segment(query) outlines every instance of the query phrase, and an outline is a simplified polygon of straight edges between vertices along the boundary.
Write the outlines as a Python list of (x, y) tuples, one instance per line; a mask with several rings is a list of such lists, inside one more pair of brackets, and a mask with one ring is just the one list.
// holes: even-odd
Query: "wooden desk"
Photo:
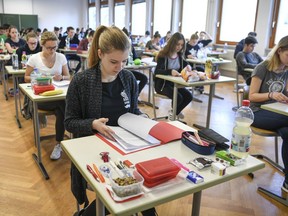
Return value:
[(73, 50), (65, 48), (60, 48), (59, 51), (65, 55), (68, 54), (77, 54), (77, 49), (71, 49)]
[[(19, 129), (20, 128), (22, 127), (21, 123), (19, 119), (19, 111), (20, 110), (21, 113), (21, 106), (20, 95), (20, 91), (17, 95), (17, 90), (19, 87), (19, 82), (18, 78), (20, 77), (24, 77), (26, 69), (22, 69), (14, 70), (12, 66), (5, 66), (5, 68), (8, 74), (12, 75), (13, 81), (13, 88), (15, 104), (15, 113), (16, 121), (18, 125)], [(19, 109), (18, 108), (18, 101), (19, 103)]]
[(30, 98), (33, 103), (33, 116), (34, 136), (35, 145), (37, 148), (37, 154), (33, 153), (32, 156), (35, 161), (37, 164), (46, 180), (48, 180), (49, 176), (42, 162), (41, 146), (40, 137), (40, 130), (38, 114), (38, 103), (43, 102), (55, 101), (60, 100), (65, 100), (67, 92), (68, 87), (64, 87), (60, 88), (64, 91), (63, 93), (59, 95), (49, 96), (45, 96), (35, 95), (32, 90), (30, 82), (29, 84), (25, 83), (26, 84), (19, 84), (19, 87), (22, 91), (25, 94)]
[[(123, 216), (131, 215), (149, 208), (189, 195), (193, 194), (192, 215), (196, 216), (200, 215), (201, 195), (203, 190), (255, 171), (264, 168), (265, 163), (249, 155), (245, 164), (235, 167), (227, 167), (227, 175), (221, 176), (215, 175), (210, 172), (210, 168), (200, 171), (186, 162), (200, 155), (191, 150), (179, 141), (177, 141), (156, 147), (123, 156), (96, 136), (94, 135), (87, 137), (61, 141), (62, 148), (86, 180), (91, 186), (95, 192), (96, 196), (96, 206), (97, 216), (101, 216), (104, 215), (104, 206), (109, 210), (112, 215)], [(99, 152), (109, 152), (110, 159), (114, 161), (118, 159), (123, 160), (127, 159), (134, 163), (165, 156), (169, 158), (175, 158), (190, 169), (197, 172), (204, 177), (204, 183), (195, 184), (188, 182), (185, 178), (177, 177), (177, 179), (172, 180), (173, 183), (160, 187), (152, 189), (141, 197), (136, 199), (121, 203), (117, 203), (112, 200), (103, 184), (97, 182), (87, 170), (86, 165), (94, 163), (99, 166), (104, 163), (99, 155)], [(173, 122), (173, 124), (186, 130), (195, 130), (179, 122)], [(207, 156), (208, 158), (215, 159), (215, 155)]]
[(174, 83), (173, 100), (173, 114), (172, 118), (174, 121), (176, 116), (177, 98), (177, 94), (178, 88), (189, 87), (201, 86), (205, 85), (209, 85), (211, 87), (210, 88), (207, 113), (206, 122), (206, 128), (209, 128), (210, 124), (210, 117), (211, 113), (212, 101), (215, 91), (215, 84), (219, 83), (230, 82), (235, 82), (236, 80), (237, 79), (228, 77), (222, 76), (220, 76), (219, 79), (209, 79), (202, 81), (200, 81), (189, 83), (183, 80), (182, 77), (176, 77), (165, 75), (156, 75), (156, 77), (162, 79), (173, 82)]
[(266, 110), (274, 112), (280, 114), (288, 116), (288, 104), (286, 103), (274, 102), (276, 103), (265, 104), (261, 105), (261, 108)]
[(3, 93), (5, 97), (6, 100), (8, 100), (7, 91), (7, 84), (6, 79), (5, 66), (4, 68), (6, 61), (10, 60), (11, 56), (9, 54), (7, 55), (0, 55), (0, 65), (1, 63), (0, 69), (2, 74), (2, 78), (1, 82), (2, 80), (3, 89)]

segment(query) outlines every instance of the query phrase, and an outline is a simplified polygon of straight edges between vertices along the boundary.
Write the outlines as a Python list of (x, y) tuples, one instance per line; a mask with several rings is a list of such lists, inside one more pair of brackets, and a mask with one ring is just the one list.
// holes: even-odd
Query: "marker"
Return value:
[(198, 134), (198, 131), (195, 131), (194, 134), (196, 138), (200, 145), (204, 146), (204, 145), (201, 139)]
[(93, 167), (101, 182), (104, 183), (105, 181), (104, 177), (103, 176), (95, 164), (93, 164)]
[(93, 176), (95, 180), (99, 182), (98, 177), (91, 167), (87, 164), (87, 169)]

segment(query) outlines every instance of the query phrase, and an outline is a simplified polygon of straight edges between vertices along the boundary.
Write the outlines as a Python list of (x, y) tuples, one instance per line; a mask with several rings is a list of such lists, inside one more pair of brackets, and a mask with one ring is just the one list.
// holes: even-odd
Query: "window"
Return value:
[(132, 7), (132, 25), (131, 29), (132, 35), (144, 35), (146, 30), (146, 2), (136, 3), (133, 2)]
[(172, 0), (155, 0), (154, 3), (154, 16), (153, 21), (154, 19), (153, 28), (153, 29), (154, 34), (157, 30), (161, 35), (161, 36), (165, 36), (167, 31), (171, 30), (171, 21), (172, 13), (171, 15), (172, 9)]
[(287, 35), (288, 29), (288, 13), (287, 15), (288, 0), (276, 0), (275, 2), (273, 14), (272, 30), (272, 34), (270, 39), (269, 48), (271, 48), (276, 44), (278, 43), (281, 38)]
[(229, 44), (235, 44), (245, 37), (246, 37), (249, 32), (254, 31), (255, 27), (257, 11), (258, 0), (220, 0), (220, 16), (218, 20), (217, 27), (218, 27), (217, 32), (217, 38), (216, 43), (222, 44), (227, 42)]
[(206, 27), (207, 8), (208, 0), (183, 0), (183, 5), (182, 26), (181, 31), (185, 38), (191, 39), (190, 38), (190, 36), (196, 32), (205, 31)]
[(108, 5), (106, 6), (101, 6), (101, 10), (100, 12), (101, 16), (100, 19), (100, 23), (101, 25), (110, 26), (109, 23), (109, 10)]
[(96, 8), (95, 6), (93, 7), (89, 7), (89, 28), (96, 29)]
[(121, 29), (124, 27), (125, 27), (125, 4), (121, 3), (117, 3), (119, 4), (115, 4), (115, 21), (114, 19), (115, 26), (116, 26)]

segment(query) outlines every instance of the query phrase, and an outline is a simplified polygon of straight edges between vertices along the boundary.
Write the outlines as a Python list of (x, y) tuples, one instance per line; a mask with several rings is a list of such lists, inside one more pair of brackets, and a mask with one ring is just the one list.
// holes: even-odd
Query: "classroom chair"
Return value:
[(157, 117), (156, 108), (155, 97), (157, 97), (163, 99), (167, 99), (171, 100), (171, 99), (164, 95), (160, 94), (157, 93), (154, 87), (154, 83), (152, 83), (152, 98), (153, 108), (154, 118), (152, 119), (156, 120), (163, 119), (168, 119), (168, 114), (167, 116)]

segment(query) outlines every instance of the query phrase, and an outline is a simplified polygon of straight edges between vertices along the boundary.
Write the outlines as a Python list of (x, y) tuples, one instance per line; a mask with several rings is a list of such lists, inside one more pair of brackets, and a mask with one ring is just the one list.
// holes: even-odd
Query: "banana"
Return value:
[(45, 96), (51, 96), (58, 95), (63, 93), (63, 90), (61, 89), (56, 89), (54, 90), (46, 91), (42, 93), (41, 93), (38, 95)]

